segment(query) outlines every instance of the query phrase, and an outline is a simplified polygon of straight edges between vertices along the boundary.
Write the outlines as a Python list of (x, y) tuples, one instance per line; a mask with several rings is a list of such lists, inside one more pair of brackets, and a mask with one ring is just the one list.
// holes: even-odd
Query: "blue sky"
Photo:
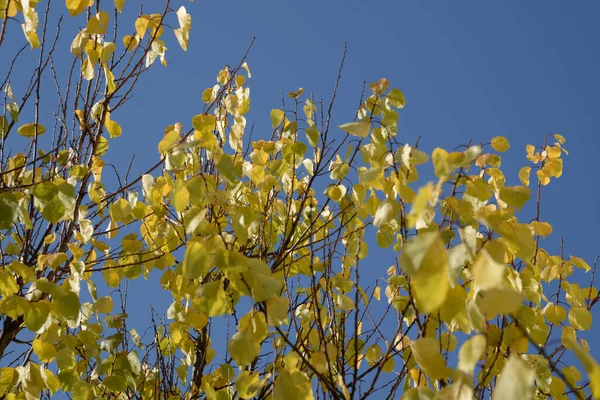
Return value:
[[(564, 176), (542, 190), (542, 219), (552, 223), (555, 232), (541, 244), (556, 255), (561, 235), (565, 237), (565, 253), (580, 256), (591, 264), (598, 253), (600, 217), (596, 203), (600, 193), (596, 175), (600, 170), (596, 162), (600, 141), (600, 56), (598, 52), (600, 3), (595, 1), (568, 2), (551, 0), (501, 1), (306, 1), (211, 2), (199, 0), (193, 3), (175, 2), (173, 6), (185, 5), (193, 19), (189, 50), (185, 54), (172, 39), (168, 55), (168, 69), (156, 64), (143, 79), (132, 102), (113, 117), (123, 126), (123, 136), (111, 143), (110, 160), (126, 165), (132, 152), (137, 153), (133, 171), (138, 172), (155, 161), (158, 154), (156, 148), (166, 125), (179, 121), (189, 128), (192, 116), (202, 111), (201, 92), (215, 83), (216, 74), (225, 64), (236, 65), (253, 37), (257, 39), (247, 61), (253, 74), (247, 85), (251, 88), (252, 110), (247, 116), (249, 123), (256, 122), (255, 137), (270, 134), (269, 110), (280, 107), (280, 94), (302, 87), (327, 101), (330, 97), (345, 41), (348, 45), (348, 54), (334, 113), (334, 124), (351, 121), (359, 101), (361, 85), (385, 77), (406, 94), (407, 106), (402, 110), (398, 136), (400, 141), (412, 143), (421, 135), (420, 147), (430, 153), (436, 146), (451, 149), (472, 139), (487, 142), (494, 136), (503, 135), (510, 140), (511, 150), (502, 157), (509, 185), (518, 185), (517, 171), (525, 164), (525, 144), (542, 144), (546, 133), (559, 133), (567, 137)], [(145, 323), (146, 301), (135, 312), (140, 331)], [(168, 300), (170, 296), (157, 290), (151, 298)], [(144, 290), (144, 281), (131, 283), (132, 289)], [(377, 263), (378, 252), (372, 251), (370, 259)]]

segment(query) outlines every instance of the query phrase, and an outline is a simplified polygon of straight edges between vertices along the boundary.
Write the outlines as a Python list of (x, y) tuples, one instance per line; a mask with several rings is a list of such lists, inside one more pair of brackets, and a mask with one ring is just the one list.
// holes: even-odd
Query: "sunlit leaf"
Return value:
[(511, 147), (507, 138), (502, 136), (497, 136), (492, 139), (491, 144), (492, 148), (497, 151), (500, 152), (504, 152), (506, 151)]
[(89, 0), (66, 0), (66, 6), (69, 13), (72, 17), (77, 15), (84, 11), (88, 6), (90, 4)]
[(45, 133), (46, 129), (42, 125), (33, 123), (27, 123), (29, 124), (22, 125), (18, 130), (19, 135), (31, 138), (36, 136)]

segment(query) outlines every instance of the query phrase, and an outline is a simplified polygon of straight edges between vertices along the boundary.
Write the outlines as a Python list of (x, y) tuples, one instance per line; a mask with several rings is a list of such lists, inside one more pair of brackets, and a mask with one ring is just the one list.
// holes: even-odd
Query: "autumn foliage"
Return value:
[[(166, 66), (167, 47), (188, 48), (193, 19), (184, 7), (169, 0), (160, 8), (149, 2), (138, 15), (122, 1), (67, 0), (64, 18), (62, 4), (19, 0), (0, 0), (0, 41), (3, 100), (0, 121), (0, 399), (34, 399), (68, 395), (74, 399), (112, 398), (117, 399), (314, 399), (463, 399), (600, 398), (600, 369), (584, 336), (592, 327), (592, 309), (600, 299), (594, 280), (597, 265), (564, 253), (564, 247), (544, 250), (542, 239), (553, 233), (550, 218), (540, 214), (544, 187), (562, 175), (566, 139), (559, 134), (540, 136), (541, 144), (511, 150), (507, 137), (484, 138), (449, 149), (426, 150), (406, 140), (396, 126), (407, 100), (385, 78), (364, 87), (358, 109), (343, 118), (350, 122), (334, 127), (331, 114), (340, 75), (329, 103), (301, 89), (289, 93), (270, 114), (271, 127), (249, 139), (250, 73), (245, 54), (235, 66), (219, 70), (215, 85), (204, 90), (198, 114), (183, 122), (159, 121), (157, 154), (143, 155), (147, 170), (132, 177), (126, 164), (112, 172), (104, 160), (113, 147), (126, 146), (119, 119), (127, 119), (127, 105), (137, 85), (145, 83), (144, 72), (159, 62)], [(156, 280), (172, 297), (172, 304), (154, 304), (144, 330), (129, 327), (127, 314), (142, 307), (127, 291), (131, 280)], [(30, 81), (14, 89), (13, 77), (23, 51), (37, 54)], [(510, 151), (526, 153), (518, 177), (503, 174), (501, 153)], [(61, 23), (80, 27), (68, 50), (60, 46)], [(25, 39), (30, 49), (16, 49), (12, 58), (4, 47)], [(391, 259), (387, 272), (375, 276), (372, 264)], [(39, 89), (49, 82), (56, 90)]]

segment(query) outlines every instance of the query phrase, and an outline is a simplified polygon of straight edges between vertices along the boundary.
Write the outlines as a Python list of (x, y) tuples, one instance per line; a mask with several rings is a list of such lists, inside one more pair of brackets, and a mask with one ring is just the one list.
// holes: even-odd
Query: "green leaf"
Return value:
[(527, 400), (533, 398), (534, 389), (533, 385), (535, 376), (534, 371), (529, 368), (526, 363), (515, 354), (511, 354), (508, 359), (498, 379), (492, 395), (492, 400), (509, 399), (520, 399)]
[(344, 124), (339, 126), (339, 128), (348, 133), (355, 136), (362, 137), (366, 137), (370, 134), (371, 125), (369, 121), (362, 122), (353, 122)]
[(488, 320), (494, 319), (498, 315), (506, 315), (516, 313), (521, 306), (523, 296), (518, 292), (513, 289), (507, 288), (492, 288), (494, 289), (483, 290), (478, 293), (476, 300), (477, 307), (486, 318)]

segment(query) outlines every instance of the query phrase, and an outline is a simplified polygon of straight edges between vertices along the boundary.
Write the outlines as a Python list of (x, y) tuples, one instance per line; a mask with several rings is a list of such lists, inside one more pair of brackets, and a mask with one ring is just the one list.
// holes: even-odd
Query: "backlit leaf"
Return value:
[(353, 122), (340, 125), (340, 129), (352, 135), (364, 138), (368, 136), (371, 128), (371, 124), (367, 120), (362, 122)]
[(574, 256), (570, 256), (569, 260), (574, 266), (578, 268), (583, 269), (587, 272), (591, 270), (591, 267), (582, 259), (578, 257)]
[(569, 322), (572, 327), (578, 330), (590, 330), (592, 323), (592, 314), (587, 309), (580, 307), (572, 307), (569, 312), (568, 317)]
[(38, 339), (35, 339), (32, 345), (34, 353), (37, 355), (41, 362), (51, 362), (56, 357), (57, 353), (56, 348), (52, 344), (44, 342)]
[(531, 189), (521, 186), (516, 186), (512, 187), (504, 187), (500, 189), (499, 197), (503, 201), (509, 205), (515, 207), (519, 209), (529, 200), (531, 193)]
[(410, 347), (415, 360), (426, 374), (433, 379), (440, 379), (445, 378), (450, 374), (450, 369), (446, 366), (445, 361), (442, 355), (439, 351), (439, 345), (435, 339), (429, 338), (422, 338), (411, 342)]
[(460, 349), (459, 354), (458, 369), (470, 375), (472, 375), (476, 365), (481, 359), (485, 353), (487, 342), (485, 336), (481, 335), (475, 335), (464, 342)]
[(437, 310), (443, 303), (445, 299), (449, 288), (448, 257), (444, 244), (437, 233), (425, 233), (407, 241), (402, 250), (401, 261), (401, 266), (407, 273), (411, 277), (415, 296), (417, 300), (417, 305), (422, 312), (431, 312)]
[(534, 381), (534, 373), (520, 357), (515, 354), (511, 354), (502, 371), (499, 377), (492, 395), (492, 400), (517, 399), (521, 399), (525, 400), (532, 399), (534, 391), (533, 385)]
[(228, 342), (228, 349), (231, 355), (238, 365), (238, 366), (243, 367), (248, 365), (260, 354), (260, 345), (253, 337), (250, 333), (241, 331), (234, 334)]

